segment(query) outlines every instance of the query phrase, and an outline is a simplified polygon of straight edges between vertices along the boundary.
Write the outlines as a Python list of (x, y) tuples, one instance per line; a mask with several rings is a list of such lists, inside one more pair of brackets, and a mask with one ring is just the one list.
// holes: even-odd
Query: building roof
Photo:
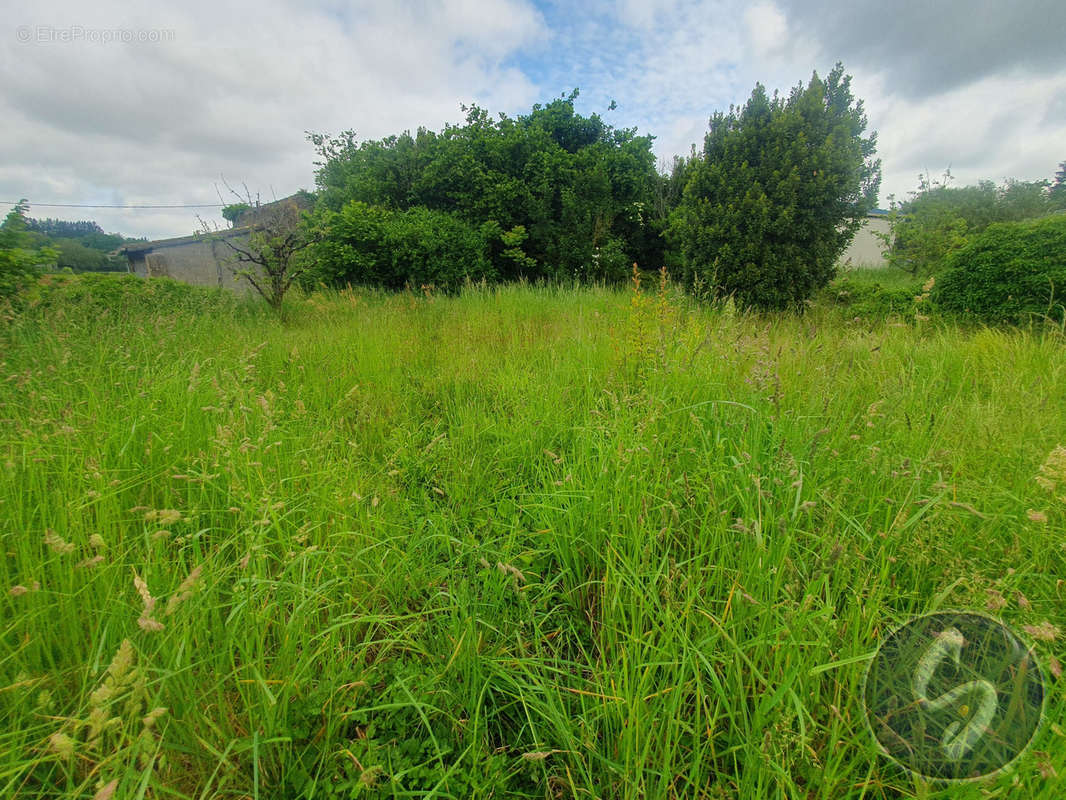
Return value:
[(239, 217), (240, 225), (229, 229), (158, 240), (132, 243), (122, 248), (117, 252), (127, 254), (146, 253), (158, 248), (173, 247), (219, 237), (226, 238), (249, 233), (257, 227), (264, 214), (286, 207), (295, 207), (302, 210), (310, 208), (313, 202), (306, 193), (298, 193), (275, 201), (250, 208)]
[(306, 192), (301, 192), (267, 203), (251, 206), (240, 214), (237, 220), (239, 226), (244, 226), (255, 223), (264, 217), (282, 209), (293, 208), (299, 211), (312, 209), (314, 202), (313, 196)]
[(253, 226), (243, 226), (238, 228), (234, 228), (213, 232), (197, 233), (187, 236), (159, 240), (131, 243), (122, 248), (117, 252), (127, 254), (146, 253), (158, 248), (170, 247), (208, 240), (219, 237), (228, 238), (249, 233), (253, 230)]

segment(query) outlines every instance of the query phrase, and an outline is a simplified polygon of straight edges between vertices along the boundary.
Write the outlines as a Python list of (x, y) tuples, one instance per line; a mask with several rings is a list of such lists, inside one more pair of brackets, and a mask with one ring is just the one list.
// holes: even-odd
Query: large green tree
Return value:
[(699, 276), (721, 295), (734, 295), (743, 305), (775, 309), (797, 305), (834, 276), (835, 263), (876, 202), (880, 179), (880, 163), (875, 157), (876, 134), (864, 135), (867, 125), (862, 102), (854, 99), (842, 65), (838, 64), (824, 80), (815, 73), (806, 87), (796, 86), (788, 97), (768, 96), (763, 86), (758, 84), (744, 107), (713, 115), (702, 152), (687, 163), (688, 177), (682, 201), (672, 216), (671, 235), (682, 254), (687, 277)]
[[(653, 270), (662, 264), (661, 216), (653, 213), (660, 180), (651, 149), (652, 137), (608, 125), (599, 115), (583, 116), (575, 111), (576, 90), (545, 105), (535, 105), (529, 114), (512, 117), (502, 114), (494, 117), (478, 106), (467, 108), (465, 123), (434, 132), (424, 129), (375, 141), (358, 141), (352, 131), (337, 137), (309, 135), (319, 154), (317, 177), (321, 209), (336, 214), (352, 202), (399, 212), (421, 208), (452, 215), (479, 231), (497, 234), (486, 246), (493, 273), (505, 280), (517, 278), (575, 278), (614, 281), (624, 280), (633, 261)], [(366, 209), (356, 205), (351, 214), (363, 213)], [(408, 217), (392, 216), (397, 225)]]
[(55, 250), (47, 246), (41, 247), (34, 236), (29, 230), (26, 214), (28, 207), (27, 200), (21, 200), (11, 210), (0, 225), (0, 301), (14, 297), (17, 293), (35, 280), (42, 265), (53, 263), (57, 254)]

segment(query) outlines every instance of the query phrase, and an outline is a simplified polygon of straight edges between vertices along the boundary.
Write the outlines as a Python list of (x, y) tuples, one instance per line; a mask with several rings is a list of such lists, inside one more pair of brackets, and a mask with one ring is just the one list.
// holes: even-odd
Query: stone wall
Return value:
[[(184, 237), (180, 239), (151, 243), (146, 247), (127, 249), (131, 272), (144, 277), (169, 277), (182, 282), (197, 285), (222, 287), (240, 292), (254, 291), (247, 280), (234, 275), (234, 269), (248, 268), (248, 264), (237, 264), (235, 254), (224, 242), (211, 238)], [(249, 236), (245, 233), (227, 236), (236, 245), (246, 245)]]
[(194, 285), (217, 286), (241, 292), (255, 292), (245, 278), (235, 276), (233, 271), (251, 269), (254, 265), (238, 262), (234, 251), (220, 238), (240, 246), (247, 246), (250, 228), (261, 227), (271, 230), (287, 230), (299, 224), (301, 211), (310, 209), (314, 199), (306, 193), (301, 192), (286, 198), (249, 209), (238, 219), (238, 227), (203, 236), (189, 236), (132, 244), (125, 248), (131, 272), (144, 277), (163, 276)]

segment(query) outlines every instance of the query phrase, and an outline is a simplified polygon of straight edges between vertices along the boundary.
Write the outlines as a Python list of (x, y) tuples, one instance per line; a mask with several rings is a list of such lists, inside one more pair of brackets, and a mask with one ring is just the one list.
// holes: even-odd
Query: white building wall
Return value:
[(876, 268), (888, 266), (882, 254), (884, 245), (880, 239), (876, 237), (874, 233), (882, 233), (886, 234), (890, 233), (889, 223), (886, 217), (872, 216), (866, 218), (862, 227), (855, 235), (851, 243), (838, 262), (838, 267), (843, 269), (848, 268), (871, 267)]

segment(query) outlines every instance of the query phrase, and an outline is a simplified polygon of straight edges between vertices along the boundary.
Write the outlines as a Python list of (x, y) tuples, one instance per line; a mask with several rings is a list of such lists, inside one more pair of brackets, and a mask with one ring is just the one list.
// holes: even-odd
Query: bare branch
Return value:
[[(236, 266), (230, 267), (233, 274), (248, 281), (249, 285), (275, 309), (280, 309), (284, 296), (299, 276), (306, 272), (306, 268), (297, 264), (295, 260), (296, 255), (314, 243), (314, 239), (301, 225), (300, 207), (282, 202), (261, 208), (254, 224), (234, 236), (232, 230), (226, 233), (211, 230), (207, 223), (200, 219), (204, 236), (214, 241), (221, 242), (231, 254), (230, 259)], [(227, 183), (228, 191), (239, 197)], [(239, 265), (248, 265), (243, 270)]]
[(236, 199), (240, 203), (245, 203), (250, 206), (254, 205), (251, 199), (250, 193), (246, 184), (242, 184), (246, 194), (243, 196), (232, 187), (225, 179), (224, 175), (220, 174), (220, 178), (226, 188)]

